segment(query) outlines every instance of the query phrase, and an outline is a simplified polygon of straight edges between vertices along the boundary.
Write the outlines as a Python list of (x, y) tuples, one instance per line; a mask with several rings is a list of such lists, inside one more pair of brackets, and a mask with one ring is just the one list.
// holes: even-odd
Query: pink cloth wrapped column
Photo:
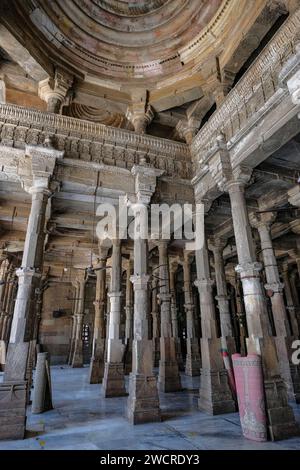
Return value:
[(232, 357), (238, 401), (239, 411), (241, 424), (244, 437), (257, 441), (267, 441), (267, 427), (265, 407), (262, 368), (260, 356), (253, 354), (243, 357), (239, 354), (234, 354)]

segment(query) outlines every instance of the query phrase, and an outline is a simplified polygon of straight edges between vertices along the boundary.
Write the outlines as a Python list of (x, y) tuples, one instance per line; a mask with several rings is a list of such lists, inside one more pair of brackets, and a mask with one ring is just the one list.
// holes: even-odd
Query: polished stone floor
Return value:
[[(51, 368), (52, 378), (54, 409), (43, 414), (35, 415), (29, 414), (27, 425), (28, 430), (26, 440), (20, 441), (0, 442), (0, 450), (7, 449), (16, 450), (20, 449), (103, 450), (128, 449), (133, 450), (205, 450), (226, 449), (231, 450), (240, 449), (283, 450), (300, 449), (300, 437), (274, 443), (256, 443), (242, 438), (238, 413), (212, 417), (196, 409), (199, 378), (188, 378), (183, 376), (184, 391), (176, 393), (160, 394), (163, 422), (133, 426), (128, 423), (123, 415), (127, 398), (102, 398), (99, 385), (87, 384), (88, 368), (72, 369), (66, 366), (56, 366)], [(300, 406), (296, 406), (295, 412), (300, 423)]]

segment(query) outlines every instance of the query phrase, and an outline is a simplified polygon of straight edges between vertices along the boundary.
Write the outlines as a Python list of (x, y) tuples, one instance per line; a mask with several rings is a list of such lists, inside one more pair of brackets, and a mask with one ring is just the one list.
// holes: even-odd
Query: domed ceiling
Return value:
[(182, 128), (188, 121), (197, 129), (216, 104), (226, 95), (240, 70), (282, 13), (281, 0), (148, 0), (0, 0), (0, 45), (11, 59), (11, 63), (2, 65), (2, 74), (6, 75), (7, 89), (13, 103), (25, 103), (29, 106), (38, 106), (43, 110), (44, 102), (37, 96), (39, 81), (55, 76), (57, 68), (72, 77), (72, 103), (64, 108), (64, 113), (74, 117), (119, 127), (132, 128), (132, 122), (126, 118), (143, 103), (145, 112), (149, 105), (154, 113), (152, 121), (147, 130), (155, 136), (182, 139)]
[[(182, 72), (190, 64), (191, 54), (209, 32), (208, 27), (213, 21), (217, 22), (226, 11), (230, 1), (214, 0), (152, 0), (148, 1), (130, 0), (55, 0), (51, 1), (39, 0), (21, 0), (19, 7), (35, 28), (43, 34), (53, 54), (58, 54), (71, 64), (86, 73), (124, 82), (142, 79), (150, 82), (162, 77)], [(201, 39), (201, 32), (205, 33)]]

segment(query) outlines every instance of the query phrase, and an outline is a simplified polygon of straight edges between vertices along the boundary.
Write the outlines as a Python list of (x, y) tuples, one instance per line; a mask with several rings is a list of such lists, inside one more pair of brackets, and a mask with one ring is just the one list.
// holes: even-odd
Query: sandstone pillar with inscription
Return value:
[(260, 271), (262, 267), (256, 260), (254, 247), (244, 191), (245, 183), (250, 174), (242, 168), (238, 168), (233, 178), (227, 184), (227, 189), (230, 197), (234, 231), (235, 235), (239, 265), (235, 268), (240, 274), (243, 288), (244, 300), (249, 336), (247, 340), (247, 352), (261, 355), (263, 367), (266, 404), (269, 429), (272, 439), (282, 439), (294, 435), (298, 432), (293, 412), (287, 401), (287, 390), (280, 374), (278, 359), (274, 339), (271, 335), (267, 312), (266, 302), (260, 279)]
[(55, 150), (46, 141), (45, 146), (27, 146), (25, 151), (27, 156), (24, 160), (24, 165), (19, 167), (19, 173), (24, 182), (24, 187), (31, 194), (32, 200), (25, 241), (21, 268), (16, 271), (19, 282), (13, 317), (4, 376), (4, 381), (0, 386), (0, 438), (5, 439), (16, 439), (24, 437), (26, 421), (26, 404), (28, 392), (28, 384), (26, 375), (29, 356), (29, 346), (33, 336), (35, 304), (35, 289), (39, 288), (42, 270), (45, 233), (44, 229), (47, 203), (49, 198), (56, 186), (53, 180), (56, 159), (62, 158), (63, 153)]
[(75, 340), (76, 328), (76, 314), (78, 306), (79, 294), (79, 285), (77, 281), (75, 280), (72, 284), (74, 288), (74, 293), (73, 308), (72, 317), (71, 315), (72, 321), (71, 335), (70, 339), (69, 352), (67, 362), (68, 365), (71, 365), (73, 357)]
[(95, 266), (96, 278), (96, 288), (94, 305), (95, 311), (92, 350), (92, 355), (90, 365), (90, 373), (89, 380), (91, 384), (101, 383), (104, 375), (105, 353), (105, 339), (106, 337), (105, 320), (106, 290), (106, 274), (107, 254), (107, 250), (100, 245), (99, 250), (99, 257), (97, 265)]
[[(134, 289), (134, 328), (132, 373), (130, 374), (129, 385), (129, 394), (127, 408), (127, 416), (130, 422), (134, 424), (157, 421), (161, 420), (156, 378), (153, 372), (153, 362), (152, 341), (149, 337), (149, 326), (148, 317), (150, 308), (149, 303), (149, 285), (150, 277), (148, 273), (148, 240), (141, 236), (134, 239), (134, 274), (132, 278)], [(150, 167), (143, 162), (132, 168), (132, 173), (135, 178), (135, 188), (136, 202), (138, 206), (140, 225), (145, 228), (148, 223), (148, 206), (156, 187), (156, 180), (163, 172)]]
[(267, 283), (264, 288), (269, 292), (272, 308), (273, 316), (276, 332), (275, 342), (276, 346), (281, 375), (286, 384), (289, 398), (299, 403), (300, 401), (300, 368), (292, 363), (291, 357), (293, 352), (292, 345), (295, 338), (291, 333), (283, 297), (283, 285), (280, 281), (279, 273), (272, 243), (271, 232), (271, 225), (274, 221), (276, 217), (275, 213), (267, 212), (256, 216), (252, 216), (251, 221), (252, 225), (257, 229), (260, 237), (262, 253)]
[(201, 359), (198, 340), (196, 332), (195, 318), (194, 317), (195, 313), (194, 311), (195, 307), (193, 302), (190, 269), (190, 263), (191, 259), (189, 255), (189, 252), (185, 251), (184, 253), (182, 265), (183, 267), (184, 287), (184, 306), (186, 317), (186, 346), (187, 350), (186, 357), (185, 373), (189, 376), (200, 376)]
[(161, 325), (160, 348), (159, 374), (158, 381), (159, 389), (164, 392), (173, 392), (181, 389), (181, 384), (176, 355), (176, 342), (172, 332), (171, 313), (171, 298), (169, 278), (168, 247), (168, 243), (165, 239), (158, 242), (159, 258), (159, 289), (160, 311)]
[(111, 290), (108, 295), (110, 300), (110, 311), (108, 329), (107, 354), (107, 359), (105, 365), (102, 387), (102, 392), (105, 397), (126, 396), (123, 358), (124, 352), (124, 345), (120, 336), (121, 304), (121, 241), (117, 239), (113, 239), (112, 256), (111, 283)]

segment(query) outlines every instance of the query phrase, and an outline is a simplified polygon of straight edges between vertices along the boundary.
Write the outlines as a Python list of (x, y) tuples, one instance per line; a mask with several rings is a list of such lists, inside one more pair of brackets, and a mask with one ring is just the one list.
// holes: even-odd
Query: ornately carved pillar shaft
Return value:
[(184, 251), (184, 256), (182, 264), (183, 268), (183, 278), (184, 286), (183, 284), (184, 294), (184, 306), (186, 317), (186, 346), (187, 350), (186, 357), (185, 373), (189, 376), (200, 376), (201, 360), (198, 339), (196, 333), (194, 305), (192, 295), (192, 291), (190, 269), (190, 262), (189, 253), (186, 251)]
[(93, 339), (92, 350), (92, 355), (90, 365), (90, 384), (101, 383), (104, 375), (105, 353), (105, 340), (106, 336), (105, 321), (106, 274), (107, 250), (103, 250), (100, 246), (99, 251), (100, 251), (98, 263), (95, 267), (96, 271), (96, 288), (94, 306), (95, 310)]
[[(217, 338), (215, 308), (212, 289), (213, 283), (210, 276), (210, 271), (208, 253), (206, 245), (205, 235), (203, 238), (204, 242), (203, 247), (196, 250), (197, 281), (194, 283), (198, 287), (200, 302), (202, 335), (201, 342), (201, 356), (202, 362), (200, 388), (198, 404), (199, 408), (213, 414), (220, 414), (235, 411), (235, 406), (229, 386), (227, 371), (224, 369), (223, 360), (221, 352), (221, 340)], [(196, 230), (201, 230), (204, 235), (205, 233), (205, 228), (196, 226)]]
[(260, 239), (267, 284), (265, 285), (265, 289), (271, 293), (271, 301), (273, 316), (276, 332), (275, 340), (280, 368), (280, 371), (288, 390), (289, 397), (297, 402), (300, 402), (300, 377), (298, 368), (292, 363), (291, 358), (293, 351), (292, 347), (293, 337), (291, 336), (283, 296), (283, 285), (281, 284), (276, 260), (273, 248), (271, 234), (271, 224), (275, 219), (274, 215), (267, 212), (267, 215), (262, 215), (260, 220), (256, 217), (252, 224), (257, 228)]
[(133, 261), (131, 257), (129, 258), (127, 267), (126, 272), (126, 287), (125, 310), (125, 349), (126, 347), (125, 354), (125, 373), (126, 375), (130, 373), (132, 368), (132, 351), (133, 329), (133, 286), (131, 281), (131, 277), (133, 273)]
[(105, 365), (102, 390), (105, 397), (122, 396), (126, 394), (125, 386), (123, 358), (124, 352), (124, 345), (120, 336), (121, 304), (121, 265), (122, 261), (121, 252), (121, 241), (117, 239), (113, 239), (112, 256), (111, 283), (111, 290), (109, 294), (110, 304), (110, 311), (108, 329), (107, 354), (107, 361)]
[(299, 336), (299, 328), (298, 323), (296, 317), (296, 308), (294, 304), (294, 302), (290, 280), (290, 276), (289, 267), (288, 263), (283, 263), (282, 268), (282, 275), (286, 300), (288, 313), (289, 313), (289, 317), (291, 326), (291, 334), (296, 337)]
[(230, 197), (234, 231), (237, 249), (239, 264), (236, 269), (240, 273), (243, 288), (244, 300), (249, 336), (247, 340), (248, 353), (254, 353), (262, 356), (266, 402), (269, 428), (272, 439), (279, 439), (296, 434), (296, 425), (292, 409), (288, 406), (287, 397), (287, 391), (280, 374), (275, 342), (271, 335), (268, 319), (266, 303), (259, 275), (262, 266), (256, 261), (252, 236), (244, 192), (244, 185), (242, 181), (233, 180), (228, 183), (227, 188)]
[[(150, 308), (148, 291), (149, 287), (148, 260), (148, 241), (141, 235), (136, 234), (134, 241), (134, 274), (131, 278), (134, 286), (134, 328), (132, 373), (130, 374), (129, 387), (129, 393), (127, 409), (127, 416), (131, 423), (136, 424), (146, 422), (161, 421), (156, 378), (153, 372), (153, 344), (151, 339), (149, 339), (149, 326), (148, 317)], [(148, 206), (156, 186), (156, 178), (162, 174), (162, 172), (149, 167), (143, 161), (142, 164), (132, 168), (132, 174), (135, 178), (135, 191), (138, 211), (139, 217), (136, 218), (137, 226), (144, 228), (148, 226)]]
[(177, 361), (176, 360), (176, 350), (175, 339), (172, 333), (171, 310), (171, 299), (169, 279), (168, 246), (168, 243), (165, 239), (158, 242), (159, 258), (159, 289), (160, 311), (161, 325), (160, 348), (159, 377), (158, 382), (160, 390), (164, 392), (171, 392), (181, 390), (181, 385)]
[(178, 267), (178, 263), (173, 261), (170, 265), (170, 282), (171, 304), (171, 314), (172, 328), (173, 336), (175, 340), (176, 354), (177, 363), (180, 370), (184, 371), (184, 364), (182, 355), (178, 324), (177, 310), (176, 297), (176, 287), (175, 282), (176, 278), (176, 274)]
[(158, 280), (156, 276), (158, 271), (154, 267), (154, 275), (152, 279), (152, 287), (151, 292), (152, 308), (151, 312), (152, 320), (152, 328), (153, 350), (153, 361), (154, 367), (158, 367), (160, 358), (160, 316), (158, 306)]

